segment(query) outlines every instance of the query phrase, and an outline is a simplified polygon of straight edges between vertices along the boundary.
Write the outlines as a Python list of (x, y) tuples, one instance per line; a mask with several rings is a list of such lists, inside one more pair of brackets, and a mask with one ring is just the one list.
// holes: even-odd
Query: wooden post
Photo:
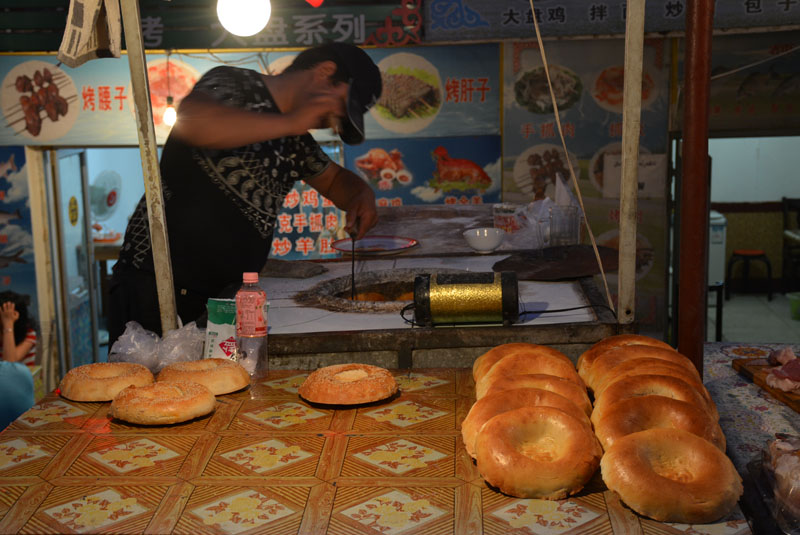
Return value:
[(638, 155), (641, 124), (641, 106), (645, 0), (632, 0), (627, 3), (627, 12), (625, 42), (624, 75), (621, 187), (620, 202), (620, 229), (619, 252), (618, 321), (624, 325), (634, 322), (635, 312), (636, 240), (637, 230)]
[(123, 26), (125, 35), (135, 109), (143, 172), (151, 242), (163, 334), (177, 327), (176, 305), (166, 224), (157, 149), (147, 75), (146, 62), (142, 37), (138, 0), (121, 0)]
[(707, 261), (708, 217), (710, 190), (708, 171), (708, 151), (709, 95), (712, 29), (714, 0), (699, 0), (687, 3), (685, 64), (684, 71), (683, 150), (681, 179), (680, 214), (678, 289), (678, 350), (691, 359), (702, 375), (704, 327), (707, 293)]
[(36, 292), (38, 311), (39, 328), (37, 332), (37, 348), (41, 356), (42, 376), (45, 392), (50, 392), (57, 387), (61, 379), (66, 372), (58, 358), (58, 343), (53, 343), (56, 338), (57, 309), (54, 284), (54, 268), (50, 245), (54, 237), (48, 223), (48, 200), (46, 174), (44, 164), (44, 148), (25, 146), (25, 162), (28, 178), (34, 253), (36, 260), (34, 264), (36, 275)]

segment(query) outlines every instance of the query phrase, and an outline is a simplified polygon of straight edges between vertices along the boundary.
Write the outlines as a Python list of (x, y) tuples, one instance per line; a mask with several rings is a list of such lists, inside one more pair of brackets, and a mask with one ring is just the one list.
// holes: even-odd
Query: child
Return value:
[(33, 377), (26, 367), (18, 363), (0, 361), (0, 432), (18, 417), (34, 405), (34, 390)]
[(0, 360), (12, 362), (20, 362), (28, 366), (35, 366), (35, 359), (37, 338), (33, 320), (29, 317), (25, 298), (13, 292), (1, 292), (0, 297), (0, 323), (2, 327), (2, 335), (0, 345)]

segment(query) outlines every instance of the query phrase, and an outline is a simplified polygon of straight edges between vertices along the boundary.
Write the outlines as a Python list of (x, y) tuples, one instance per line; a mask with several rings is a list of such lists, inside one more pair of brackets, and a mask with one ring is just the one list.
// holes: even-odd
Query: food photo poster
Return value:
[(28, 181), (24, 147), (0, 147), (0, 292), (11, 291), (29, 299), (29, 312), (34, 319), (38, 314), (32, 226)]
[[(577, 172), (590, 220), (601, 222), (596, 234), (606, 233), (618, 224), (614, 217), (615, 199), (603, 199), (603, 167), (606, 155), (621, 151), (621, 86), (624, 41), (614, 39), (594, 41), (589, 49), (580, 41), (565, 41), (547, 49), (569, 153), (563, 152), (543, 79), (540, 55), (536, 43), (524, 42), (365, 49), (381, 70), (385, 91), (365, 117), (366, 142), (358, 146), (343, 146), (341, 162), (373, 186), (379, 205), (527, 203), (553, 194), (555, 172), (569, 178), (567, 160)], [(0, 57), (1, 100), (4, 124), (0, 132), (0, 145), (107, 146), (139, 146), (127, 57), (94, 60), (74, 69), (61, 65), (53, 55)], [(157, 143), (163, 144), (170, 128), (162, 121), (168, 95), (178, 104), (204, 72), (223, 64), (277, 74), (290, 64), (297, 50), (248, 53), (197, 53), (147, 54), (147, 68)], [(342, 214), (299, 182), (283, 209), (271, 252), (275, 257), (305, 259), (339, 257), (332, 245), (341, 236)], [(664, 154), (667, 141), (668, 47), (665, 40), (646, 41), (640, 152)], [(314, 131), (314, 137), (323, 142), (336, 141), (329, 131)], [(642, 222), (648, 232), (665, 227), (663, 220)], [(662, 236), (643, 235), (643, 240), (656, 248)], [(644, 277), (655, 276), (644, 258)], [(643, 218), (658, 218), (658, 211), (647, 211)]]

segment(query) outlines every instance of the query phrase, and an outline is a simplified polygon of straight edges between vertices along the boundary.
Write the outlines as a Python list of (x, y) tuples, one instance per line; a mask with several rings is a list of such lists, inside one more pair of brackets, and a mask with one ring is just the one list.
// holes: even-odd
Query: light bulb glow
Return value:
[(162, 117), (163, 123), (170, 127), (174, 125), (177, 118), (176, 108), (171, 104), (166, 107)]
[(262, 30), (268, 23), (271, 13), (271, 5), (270, 0), (218, 0), (217, 5), (217, 12), (220, 22), (225, 29), (232, 34), (245, 37), (254, 35)]

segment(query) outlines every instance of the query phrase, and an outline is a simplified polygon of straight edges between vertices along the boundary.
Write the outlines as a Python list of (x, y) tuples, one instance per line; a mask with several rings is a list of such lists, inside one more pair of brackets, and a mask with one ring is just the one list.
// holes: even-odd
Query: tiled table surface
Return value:
[(108, 418), (108, 403), (75, 403), (50, 395), (0, 434), (0, 533), (148, 533), (237, 535), (242, 534), (499, 534), (738, 534), (751, 532), (738, 509), (727, 521), (712, 525), (663, 524), (635, 516), (606, 490), (598, 474), (580, 494), (558, 502), (518, 499), (501, 494), (486, 486), (462, 445), (459, 427), (473, 401), (474, 384), (468, 368), (396, 371), (402, 394), (384, 403), (338, 410), (307, 405), (296, 394), (307, 372), (275, 371), (243, 392), (219, 397), (214, 414), (185, 424), (166, 427), (138, 427)]
[(759, 455), (768, 440), (774, 439), (776, 433), (784, 433), (800, 435), (800, 415), (746, 378), (739, 376), (732, 366), (732, 360), (740, 358), (764, 358), (773, 350), (788, 346), (793, 348), (794, 354), (800, 354), (800, 345), (775, 344), (709, 343), (704, 347), (704, 383), (718, 407), (720, 415), (720, 423), (725, 432), (727, 441), (727, 451), (740, 473), (745, 473), (747, 464)]

